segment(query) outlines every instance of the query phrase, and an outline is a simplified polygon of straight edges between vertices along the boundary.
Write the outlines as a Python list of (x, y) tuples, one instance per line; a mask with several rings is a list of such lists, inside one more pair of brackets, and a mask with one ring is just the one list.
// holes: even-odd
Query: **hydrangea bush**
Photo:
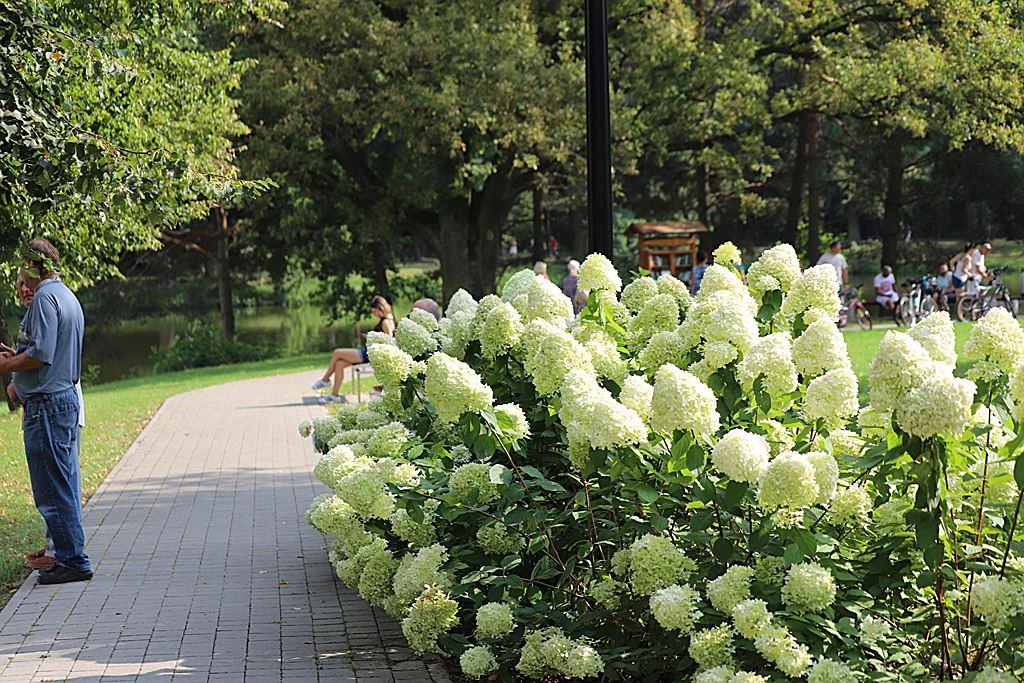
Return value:
[(843, 337), (832, 324), (838, 307), (834, 270), (826, 265), (801, 272), (792, 247), (771, 248), (749, 268), (749, 288), (733, 266), (734, 250), (722, 248), (694, 300), (675, 279), (639, 277), (618, 296), (622, 283), (607, 259), (592, 255), (579, 270), (591, 298), (578, 317), (551, 284), (525, 271), (512, 277), (501, 294), (478, 301), (458, 292), (438, 325), (424, 318), (401, 324), (393, 344), (381, 341), (368, 350), (384, 395), (376, 404), (343, 407), (300, 427), (323, 454), (315, 474), (332, 490), (310, 506), (309, 522), (333, 538), (329, 556), (341, 580), (398, 619), (413, 650), (457, 658), (466, 677), (725, 682), (764, 682), (806, 677), (812, 683), (943, 680), (1014, 681), (1024, 676), (1024, 535), (1021, 511), (1024, 471), (1024, 330), (1000, 308), (974, 326), (962, 359), (956, 357), (952, 324), (945, 313), (936, 313), (908, 332), (887, 332), (870, 369), (869, 405), (862, 409)]

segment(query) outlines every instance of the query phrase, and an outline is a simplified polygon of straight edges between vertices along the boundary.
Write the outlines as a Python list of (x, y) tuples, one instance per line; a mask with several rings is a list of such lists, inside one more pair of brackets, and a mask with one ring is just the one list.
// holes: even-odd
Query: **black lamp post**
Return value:
[(611, 259), (613, 255), (612, 217), (611, 145), (608, 56), (607, 0), (585, 0), (587, 127), (587, 159), (589, 248), (591, 252), (601, 253)]

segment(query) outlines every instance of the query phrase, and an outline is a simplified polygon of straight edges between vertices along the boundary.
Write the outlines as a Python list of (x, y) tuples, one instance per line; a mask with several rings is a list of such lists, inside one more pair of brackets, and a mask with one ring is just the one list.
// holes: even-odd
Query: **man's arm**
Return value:
[(31, 357), (24, 353), (14, 355), (6, 354), (0, 356), (0, 374), (9, 374), (13, 372), (21, 372), (34, 370), (40, 368), (45, 364), (41, 361)]
[(848, 267), (844, 266), (842, 270), (842, 275), (843, 285), (844, 289), (849, 289), (849, 282)]

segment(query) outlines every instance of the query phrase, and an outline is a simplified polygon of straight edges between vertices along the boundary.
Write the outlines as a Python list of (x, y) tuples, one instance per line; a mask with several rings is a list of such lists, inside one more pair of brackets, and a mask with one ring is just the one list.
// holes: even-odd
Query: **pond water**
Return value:
[[(189, 319), (179, 314), (109, 323), (101, 327), (88, 327), (83, 348), (83, 374), (97, 373), (92, 383), (103, 383), (151, 373), (153, 369), (152, 348), (167, 348), (175, 335), (187, 327)], [(268, 342), (279, 346), (282, 356), (328, 351), (339, 346), (355, 346), (358, 337), (357, 326), (351, 322), (330, 324), (319, 309), (313, 307), (293, 308), (240, 309), (236, 315), (237, 336), (242, 340)], [(12, 333), (17, 329), (17, 319), (9, 322)], [(208, 317), (210, 324), (218, 324), (217, 315)], [(373, 326), (364, 322), (358, 329), (364, 330)]]

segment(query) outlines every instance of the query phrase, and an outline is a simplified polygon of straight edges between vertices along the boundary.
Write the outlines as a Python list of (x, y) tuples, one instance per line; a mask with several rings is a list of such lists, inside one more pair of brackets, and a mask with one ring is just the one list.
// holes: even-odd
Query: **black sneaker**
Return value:
[(59, 564), (54, 564), (50, 568), (39, 571), (38, 584), (45, 585), (59, 584), (82, 581), (87, 581), (93, 579), (93, 571), (74, 570)]

